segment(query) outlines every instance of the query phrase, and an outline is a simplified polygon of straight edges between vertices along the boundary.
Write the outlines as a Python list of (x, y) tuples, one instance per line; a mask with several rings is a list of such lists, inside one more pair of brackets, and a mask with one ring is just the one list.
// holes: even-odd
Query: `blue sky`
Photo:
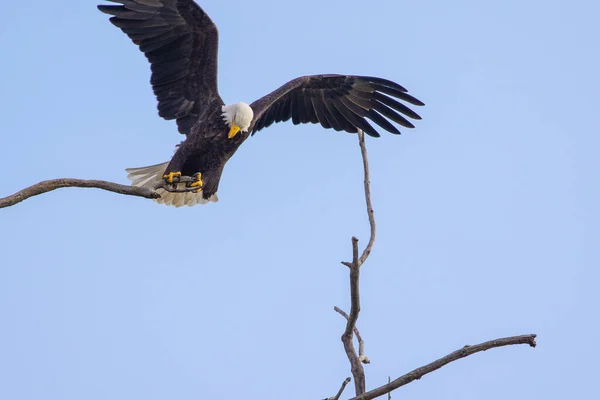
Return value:
[[(595, 387), (600, 332), (598, 308), (600, 216), (598, 95), (600, 91), (597, 17), (600, 5), (593, 1), (414, 2), (396, 1), (329, 1), (277, 2), (204, 1), (202, 5), (220, 28), (220, 91), (226, 102), (252, 101), (298, 75), (318, 73), (347, 73), (379, 76), (399, 82), (425, 103), (417, 129), (368, 141), (378, 236), (374, 250), (362, 273), (362, 312), (358, 323), (372, 364), (366, 367), (369, 389), (466, 345), (522, 333), (539, 333), (538, 348), (517, 347), (494, 350), (459, 361), (398, 391), (394, 396), (415, 399), (591, 398)], [(362, 188), (360, 155), (355, 136), (311, 126), (277, 124), (248, 140), (225, 168), (217, 204), (178, 209), (97, 190), (63, 189), (0, 211), (0, 321), (0, 399), (145, 399), (322, 398), (333, 395), (350, 372), (340, 339), (345, 323), (332, 307), (349, 308), (347, 269), (338, 263), (350, 257), (350, 236), (369, 239)], [(174, 124), (158, 118), (145, 57), (95, 7), (96, 1), (34, 1), (3, 4), (5, 20), (0, 27), (0, 108), (1, 197), (44, 179), (63, 177), (102, 179), (127, 183), (124, 168), (166, 161), (181, 138)]]

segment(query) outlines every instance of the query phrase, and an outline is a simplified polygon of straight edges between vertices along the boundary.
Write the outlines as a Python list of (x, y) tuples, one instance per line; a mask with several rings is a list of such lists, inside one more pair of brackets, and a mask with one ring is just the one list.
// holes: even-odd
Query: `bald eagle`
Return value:
[(151, 187), (163, 180), (177, 188), (181, 176), (193, 177), (196, 181), (185, 184), (191, 191), (179, 193), (158, 189), (160, 196), (157, 202), (178, 207), (217, 201), (217, 191), (224, 166), (248, 137), (276, 122), (292, 120), (295, 125), (302, 123), (320, 124), (323, 128), (356, 133), (360, 130), (373, 137), (380, 136), (367, 119), (389, 132), (396, 134), (401, 133), (389, 120), (407, 128), (415, 127), (405, 117), (420, 119), (419, 115), (396, 99), (418, 106), (425, 104), (408, 94), (405, 88), (394, 82), (376, 77), (330, 74), (297, 77), (249, 105), (242, 102), (226, 105), (219, 95), (217, 81), (218, 29), (206, 13), (192, 0), (107, 0), (121, 5), (98, 5), (99, 10), (112, 16), (109, 21), (130, 37), (151, 63), (151, 84), (158, 103), (158, 114), (166, 120), (176, 120), (178, 131), (186, 136), (169, 162), (146, 167), (126, 169), (133, 186)]

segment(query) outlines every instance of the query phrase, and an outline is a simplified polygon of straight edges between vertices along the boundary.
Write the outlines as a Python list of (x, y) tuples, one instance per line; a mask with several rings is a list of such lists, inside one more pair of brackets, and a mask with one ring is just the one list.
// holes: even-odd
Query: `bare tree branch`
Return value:
[(512, 345), (527, 344), (532, 347), (536, 347), (535, 334), (502, 338), (471, 346), (468, 345), (450, 354), (431, 363), (416, 369), (402, 376), (387, 384), (352, 398), (351, 400), (370, 400), (388, 393), (415, 380), (419, 379), (425, 375), (434, 371), (452, 362), (479, 352), (485, 351), (494, 348)]
[[(359, 287), (360, 269), (362, 265), (366, 260), (371, 252), (375, 239), (376, 229), (373, 208), (372, 208), (370, 188), (370, 178), (368, 156), (365, 141), (364, 132), (358, 129), (358, 140), (362, 155), (364, 174), (364, 187), (367, 210), (370, 226), (370, 238), (367, 246), (359, 258), (358, 239), (355, 237), (352, 238), (353, 257), (352, 262), (341, 262), (350, 269), (350, 281), (351, 303), (350, 313), (347, 319), (347, 323), (346, 328), (341, 338), (346, 353), (351, 366), (351, 371), (354, 378), (355, 389), (356, 395), (362, 395), (366, 390), (366, 380), (362, 362), (368, 360), (362, 353), (363, 359), (356, 352), (353, 342), (353, 336), (360, 310), (360, 294)], [(364, 341), (359, 337), (359, 351), (364, 351)]]
[[(357, 327), (355, 325), (354, 329), (354, 333), (356, 336), (359, 343), (359, 361), (363, 363), (364, 364), (369, 364), (370, 360), (365, 356), (364, 349), (364, 342)], [(349, 318), (348, 314), (343, 311), (339, 307), (335, 306), (334, 309), (337, 312), (341, 315), (348, 320)]]
[[(370, 226), (370, 240), (359, 258), (358, 253), (358, 238), (352, 237), (353, 258), (351, 262), (341, 262), (350, 269), (351, 310), (349, 315), (337, 307), (333, 308), (347, 319), (347, 325), (341, 339), (346, 353), (351, 365), (351, 369), (354, 379), (356, 396), (351, 400), (370, 400), (388, 393), (388, 400), (390, 400), (392, 391), (411, 382), (452, 362), (476, 353), (497, 347), (521, 344), (528, 344), (532, 347), (536, 347), (535, 334), (497, 339), (472, 346), (466, 346), (444, 357), (400, 377), (393, 381), (388, 376), (388, 384), (382, 386), (366, 393), (366, 381), (363, 367), (361, 363), (369, 360), (364, 356), (364, 343), (356, 326), (360, 310), (360, 303), (359, 280), (361, 267), (370, 255), (376, 236), (376, 227), (370, 192), (370, 175), (367, 151), (363, 132), (359, 129), (358, 137), (364, 168), (364, 187), (367, 210)], [(356, 334), (359, 344), (359, 355), (357, 355), (353, 343), (353, 334)]]
[(351, 380), (351, 378), (349, 377), (345, 379), (341, 387), (336, 395), (325, 400), (339, 400), (339, 399), (343, 393), (347, 385)]
[(31, 197), (39, 195), (61, 188), (69, 187), (92, 188), (97, 188), (121, 194), (141, 197), (153, 199), (161, 197), (152, 190), (147, 188), (128, 186), (100, 180), (86, 180), (67, 178), (57, 179), (43, 181), (20, 191), (10, 196), (4, 198), (0, 198), (0, 208), (3, 208), (15, 205)]
[[(392, 391), (388, 392), (388, 400), (391, 400), (392, 396), (391, 398), (391, 392)], [(392, 377), (388, 376), (388, 384), (391, 383), (391, 378)]]
[(367, 211), (370, 227), (370, 239), (359, 260), (358, 264), (359, 268), (366, 260), (370, 254), (376, 238), (376, 226), (373, 207), (372, 207), (370, 187), (370, 174), (367, 150), (366, 147), (364, 133), (362, 130), (358, 130), (358, 138), (363, 162), (364, 174), (364, 188)]
[[(96, 188), (120, 194), (141, 197), (151, 199), (155, 199), (160, 198), (160, 195), (154, 191), (160, 187), (170, 192), (185, 192), (195, 190), (198, 188), (189, 188), (177, 189), (163, 181), (157, 182), (153, 190), (148, 188), (129, 186), (101, 180), (87, 180), (68, 178), (62, 178), (39, 182), (12, 195), (0, 199), (0, 208), (12, 206), (32, 197), (39, 195), (61, 188), (71, 187), (88, 188)], [(192, 177), (181, 177), (180, 182), (183, 183), (194, 182), (196, 179)]]
[(351, 301), (351, 309), (349, 317), (347, 319), (346, 329), (343, 336), (350, 336), (352, 339), (352, 334), (356, 324), (360, 310), (360, 287), (359, 283), (360, 273), (360, 268), (358, 264), (358, 239), (352, 236), (353, 258), (352, 263), (348, 263), (350, 268), (350, 279)]
[(341, 338), (346, 354), (351, 365), (351, 371), (354, 378), (354, 382), (356, 395), (360, 395), (366, 391), (366, 380), (363, 366), (353, 344), (353, 334), (360, 310), (360, 301), (359, 284), (360, 268), (358, 264), (358, 238), (352, 237), (353, 253), (353, 262), (349, 263), (350, 271), (351, 312), (347, 319), (346, 328)]

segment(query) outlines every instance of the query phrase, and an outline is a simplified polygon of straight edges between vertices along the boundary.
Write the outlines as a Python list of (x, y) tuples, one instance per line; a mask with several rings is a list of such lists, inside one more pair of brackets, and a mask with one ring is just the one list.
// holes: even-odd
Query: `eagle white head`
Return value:
[(228, 138), (233, 138), (239, 131), (243, 132), (247, 132), (252, 122), (254, 115), (252, 108), (248, 104), (241, 102), (230, 105), (224, 105), (222, 108), (224, 122), (230, 127)]

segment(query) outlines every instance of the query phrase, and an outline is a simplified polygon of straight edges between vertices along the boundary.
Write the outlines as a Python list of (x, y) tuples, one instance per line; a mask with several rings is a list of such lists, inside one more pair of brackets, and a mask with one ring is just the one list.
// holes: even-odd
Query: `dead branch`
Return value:
[[(369, 358), (365, 356), (364, 349), (364, 342), (357, 327), (355, 325), (354, 330), (354, 334), (355, 334), (359, 344), (359, 361), (363, 363), (364, 364), (369, 364), (370, 362)], [(349, 319), (349, 315), (339, 308), (340, 307), (335, 306), (334, 309), (337, 312), (341, 315), (347, 320)]]
[(356, 352), (353, 342), (353, 335), (360, 310), (360, 302), (359, 283), (360, 271), (358, 255), (358, 238), (352, 237), (353, 255), (353, 262), (344, 264), (350, 267), (350, 280), (351, 306), (350, 315), (348, 316), (345, 330), (341, 338), (346, 353), (351, 366), (351, 371), (354, 378), (354, 382), (356, 395), (360, 395), (366, 391), (366, 382), (364, 370), (358, 354)]
[[(351, 366), (351, 371), (353, 375), (356, 395), (360, 395), (366, 392), (366, 380), (364, 370), (362, 363), (366, 358), (363, 353), (357, 355), (353, 342), (353, 338), (360, 310), (360, 293), (359, 288), (360, 268), (366, 260), (370, 253), (375, 240), (376, 228), (373, 209), (371, 201), (370, 184), (370, 178), (368, 156), (365, 141), (364, 132), (358, 129), (358, 140), (361, 152), (363, 162), (364, 182), (364, 188), (367, 211), (370, 227), (370, 238), (368, 244), (359, 258), (358, 241), (357, 237), (352, 238), (353, 257), (351, 262), (341, 262), (350, 269), (351, 310), (347, 320), (346, 328), (341, 338), (346, 353)], [(359, 350), (364, 351), (364, 342), (360, 336), (359, 341)]]
[[(391, 400), (392, 396), (391, 398), (391, 392), (392, 391), (388, 392), (388, 397), (387, 395), (388, 400)], [(391, 378), (392, 377), (388, 376), (388, 384), (391, 383)]]
[(341, 386), (341, 387), (336, 395), (325, 400), (339, 400), (339, 399), (343, 393), (347, 385), (351, 380), (351, 378), (349, 377), (345, 379)]
[(370, 174), (367, 150), (366, 147), (364, 133), (361, 129), (358, 132), (358, 138), (363, 162), (364, 174), (364, 188), (367, 211), (370, 227), (370, 239), (360, 258), (358, 263), (359, 267), (364, 263), (370, 254), (375, 241), (376, 233), (376, 226), (373, 207), (372, 207), (370, 187)]
[(450, 363), (474, 354), (494, 348), (512, 345), (527, 344), (532, 347), (536, 347), (535, 334), (516, 336), (497, 339), (471, 346), (467, 345), (460, 349), (427, 365), (418, 368), (402, 376), (387, 384), (352, 398), (351, 400), (370, 400), (388, 393), (415, 380), (419, 379), (425, 375), (443, 367)]
[[(359, 280), (361, 267), (370, 255), (376, 237), (376, 227), (370, 192), (370, 176), (367, 152), (363, 132), (359, 129), (358, 137), (364, 168), (364, 187), (367, 210), (370, 226), (370, 240), (359, 258), (358, 253), (358, 239), (353, 236), (352, 241), (353, 255), (352, 262), (341, 262), (350, 269), (351, 310), (349, 315), (337, 307), (333, 308), (347, 319), (347, 325), (341, 339), (346, 353), (351, 365), (351, 370), (354, 378), (356, 395), (352, 400), (369, 400), (387, 394), (390, 400), (392, 391), (411, 382), (452, 362), (476, 353), (497, 347), (521, 344), (528, 344), (532, 347), (536, 347), (535, 334), (518, 336), (498, 339), (471, 346), (466, 346), (444, 357), (400, 377), (393, 381), (388, 376), (388, 384), (367, 392), (364, 370), (361, 363), (369, 360), (364, 355), (364, 343), (356, 326), (360, 310), (360, 303)], [(359, 355), (357, 355), (353, 343), (354, 333), (359, 341)]]
[[(194, 190), (198, 188), (189, 188), (177, 189), (163, 181), (157, 182), (153, 190), (148, 188), (129, 186), (101, 180), (87, 180), (67, 178), (56, 179), (43, 181), (22, 190), (12, 195), (0, 199), (0, 208), (10, 207), (32, 197), (39, 195), (61, 188), (71, 187), (88, 188), (96, 188), (120, 194), (141, 197), (151, 199), (161, 198), (159, 194), (155, 192), (156, 189), (161, 188), (170, 192), (185, 192)], [(184, 183), (193, 182), (197, 179), (191, 177), (181, 177), (180, 182)]]

